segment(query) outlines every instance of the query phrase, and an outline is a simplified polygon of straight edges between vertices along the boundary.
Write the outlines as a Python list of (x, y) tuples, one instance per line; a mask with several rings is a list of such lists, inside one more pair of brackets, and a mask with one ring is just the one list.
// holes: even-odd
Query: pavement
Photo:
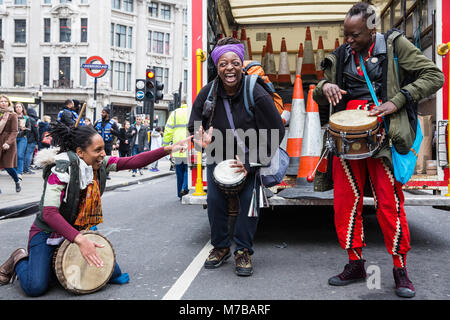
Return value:
[[(15, 183), (5, 170), (0, 170), (0, 219), (35, 213), (37, 212), (40, 199), (42, 195), (43, 185), (42, 170), (33, 170), (36, 174), (24, 174), (22, 178), (22, 190), (18, 194), (15, 190)], [(110, 180), (107, 180), (105, 192), (118, 188), (135, 184), (165, 176), (175, 174), (175, 171), (170, 171), (170, 161), (165, 159), (160, 159), (158, 163), (159, 172), (152, 172), (148, 169), (143, 169), (143, 173), (141, 176), (138, 171), (135, 177), (132, 177), (132, 172), (127, 170), (115, 172), (110, 172)]]

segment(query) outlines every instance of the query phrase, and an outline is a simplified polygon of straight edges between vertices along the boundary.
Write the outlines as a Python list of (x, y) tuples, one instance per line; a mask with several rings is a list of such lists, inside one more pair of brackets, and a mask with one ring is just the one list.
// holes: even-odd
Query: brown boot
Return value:
[(4, 264), (0, 266), (0, 284), (3, 285), (8, 284), (15, 275), (15, 273), (14, 269), (17, 263), (18, 262), (23, 259), (27, 257), (28, 257), (28, 255), (25, 249), (21, 248), (15, 250)]

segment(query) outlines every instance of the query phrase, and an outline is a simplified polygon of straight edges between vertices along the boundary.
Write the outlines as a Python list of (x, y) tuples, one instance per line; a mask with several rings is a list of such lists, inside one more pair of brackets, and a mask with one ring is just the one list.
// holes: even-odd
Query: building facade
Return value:
[[(188, 67), (187, 28), (187, 7), (186, 0), (166, 0), (162, 1), (138, 0), (0, 0), (0, 91), (16, 100), (22, 101), (37, 110), (39, 115), (50, 115), (54, 120), (66, 99), (75, 99), (86, 103), (86, 116), (92, 120), (99, 119), (103, 106), (112, 105), (113, 114), (123, 121), (127, 112), (139, 110), (140, 102), (135, 101), (135, 80), (145, 78), (146, 68), (151, 67), (155, 68), (156, 79), (164, 83), (164, 99), (155, 105), (155, 116), (158, 120), (158, 125), (164, 125), (168, 114), (168, 104), (173, 98), (172, 93), (178, 90), (182, 82), (182, 93), (186, 92)], [(102, 77), (97, 79), (97, 90), (94, 96), (94, 78), (88, 75), (81, 66), (90, 56), (100, 56), (108, 66), (108, 72)]]

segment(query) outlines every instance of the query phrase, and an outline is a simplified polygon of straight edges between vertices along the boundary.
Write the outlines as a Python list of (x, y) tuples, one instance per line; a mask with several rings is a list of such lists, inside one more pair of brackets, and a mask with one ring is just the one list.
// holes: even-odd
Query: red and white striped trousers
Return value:
[(384, 240), (387, 250), (394, 257), (394, 265), (400, 267), (405, 266), (406, 253), (410, 250), (410, 236), (404, 208), (404, 197), (401, 183), (395, 180), (393, 172), (382, 158), (370, 158), (358, 160), (350, 160), (334, 157), (333, 162), (334, 197), (335, 224), (339, 242), (342, 248), (347, 250), (351, 259), (354, 253), (358, 254), (365, 245), (362, 214), (365, 182), (368, 177), (373, 193), (378, 220), (384, 236)]

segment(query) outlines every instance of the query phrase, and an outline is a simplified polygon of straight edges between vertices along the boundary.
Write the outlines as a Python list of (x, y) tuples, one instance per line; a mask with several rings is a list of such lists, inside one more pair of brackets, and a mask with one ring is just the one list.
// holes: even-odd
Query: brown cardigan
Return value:
[[(0, 135), (0, 168), (13, 168), (17, 166), (17, 148), (16, 139), (18, 132), (18, 119), (16, 113), (10, 113), (8, 120), (3, 131)], [(11, 146), (8, 150), (3, 150), (3, 144), (6, 143)]]

